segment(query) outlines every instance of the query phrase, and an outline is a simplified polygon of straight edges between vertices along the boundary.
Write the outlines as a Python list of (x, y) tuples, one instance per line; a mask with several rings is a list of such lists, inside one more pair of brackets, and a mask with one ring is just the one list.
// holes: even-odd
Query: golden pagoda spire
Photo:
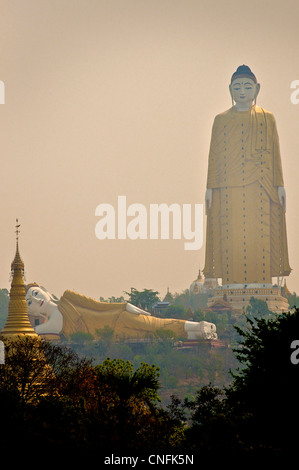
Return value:
[(14, 339), (22, 335), (38, 336), (34, 330), (29, 320), (27, 307), (27, 303), (25, 298), (26, 294), (24, 283), (24, 265), (19, 252), (19, 232), (20, 234), (18, 219), (16, 219), (16, 252), (15, 257), (11, 265), (11, 271), (12, 279), (10, 293), (10, 298), (8, 308), (8, 316), (4, 328), (1, 330), (0, 335), (4, 338)]
[(199, 271), (198, 275), (197, 280), (202, 280), (203, 279), (202, 276), (200, 268)]

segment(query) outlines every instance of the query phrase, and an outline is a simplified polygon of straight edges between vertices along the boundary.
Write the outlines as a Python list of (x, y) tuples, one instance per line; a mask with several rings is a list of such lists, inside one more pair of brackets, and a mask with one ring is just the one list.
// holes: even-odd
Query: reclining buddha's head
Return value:
[(48, 304), (53, 303), (54, 305), (55, 301), (53, 296), (43, 287), (35, 283), (25, 286), (26, 292), (26, 299), (28, 307), (28, 313), (34, 316), (40, 316), (46, 313), (46, 309)]

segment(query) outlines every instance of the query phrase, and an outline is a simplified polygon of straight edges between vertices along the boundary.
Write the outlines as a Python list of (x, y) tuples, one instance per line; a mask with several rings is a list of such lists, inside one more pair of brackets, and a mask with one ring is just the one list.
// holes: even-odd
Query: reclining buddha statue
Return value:
[(41, 335), (58, 335), (69, 338), (71, 334), (78, 332), (89, 333), (96, 336), (97, 330), (108, 326), (114, 331), (113, 340), (117, 341), (129, 339), (142, 339), (152, 337), (157, 330), (172, 330), (179, 339), (217, 339), (216, 326), (212, 323), (204, 321), (197, 322), (180, 319), (160, 318), (153, 316), (148, 312), (127, 302), (116, 303), (101, 302), (69, 290), (66, 290), (58, 301), (43, 287), (34, 283), (26, 286), (26, 299), (28, 307), (28, 314), (36, 319), (45, 321), (35, 326), (35, 331)]

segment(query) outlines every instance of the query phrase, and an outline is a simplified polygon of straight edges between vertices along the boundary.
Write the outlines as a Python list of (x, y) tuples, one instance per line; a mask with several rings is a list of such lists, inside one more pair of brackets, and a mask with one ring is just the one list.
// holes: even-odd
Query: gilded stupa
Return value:
[(31, 324), (28, 316), (27, 303), (25, 297), (26, 293), (24, 283), (24, 264), (19, 252), (19, 226), (17, 218), (16, 229), (16, 253), (13, 261), (11, 264), (11, 275), (12, 277), (10, 293), (10, 298), (8, 308), (8, 316), (4, 327), (0, 332), (1, 339), (16, 339), (20, 336), (26, 335), (33, 336), (38, 336)]

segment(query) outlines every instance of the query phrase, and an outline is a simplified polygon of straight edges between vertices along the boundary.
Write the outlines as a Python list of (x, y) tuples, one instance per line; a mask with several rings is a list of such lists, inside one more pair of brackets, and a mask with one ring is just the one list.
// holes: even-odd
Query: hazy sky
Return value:
[(290, 290), (299, 293), (298, 188), (299, 106), (291, 103), (291, 82), (299, 78), (298, 58), (299, 36), (299, 0), (253, 0), (249, 2), (204, 0), (0, 0), (0, 79), (5, 83), (5, 104), (0, 106), (1, 132), (1, 168), (0, 201), (1, 227), (0, 260), (0, 288), (10, 288), (10, 265), (15, 253), (15, 218), (21, 222), (20, 248), (26, 271), (26, 282), (36, 281), (59, 297), (67, 288), (95, 298), (121, 295), (132, 287), (155, 289), (163, 297), (167, 291), (180, 292), (188, 287), (204, 264), (204, 246), (198, 251), (184, 251), (184, 240), (97, 240), (95, 208), (102, 203), (110, 203), (117, 209), (117, 196), (126, 195), (128, 205), (138, 203), (147, 207), (153, 203), (204, 204), (209, 145), (214, 116), (232, 106), (227, 84), (239, 64), (249, 64), (261, 84), (258, 104), (274, 113), (278, 126), (287, 199), (287, 226), (290, 262), (293, 271), (287, 280)]

